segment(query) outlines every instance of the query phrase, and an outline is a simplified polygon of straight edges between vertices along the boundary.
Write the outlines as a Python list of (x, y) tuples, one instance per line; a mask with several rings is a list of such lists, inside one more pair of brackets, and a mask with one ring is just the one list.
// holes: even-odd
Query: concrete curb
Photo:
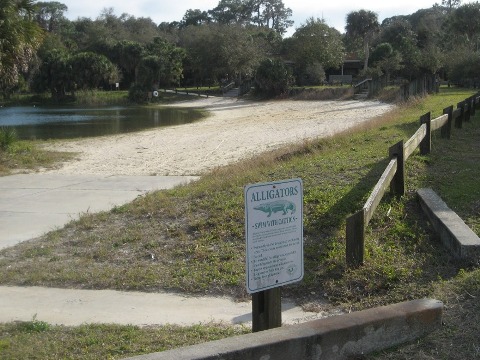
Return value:
[(209, 359), (226, 360), (254, 359), (263, 360), (295, 360), (299, 359), (310, 360), (323, 360), (346, 359), (350, 357), (371, 353), (412, 341), (440, 327), (442, 319), (443, 305), (440, 301), (429, 299), (425, 299), (401, 303), (313, 321), (305, 323), (225, 339), (168, 351), (143, 355), (131, 358), (129, 360), (205, 360)]
[(434, 229), (439, 236), (442, 242), (456, 258), (473, 260), (480, 259), (480, 239), (465, 223), (454, 211), (450, 209), (447, 205), (432, 189), (424, 188), (417, 191), (418, 198), (422, 209), (428, 218)]

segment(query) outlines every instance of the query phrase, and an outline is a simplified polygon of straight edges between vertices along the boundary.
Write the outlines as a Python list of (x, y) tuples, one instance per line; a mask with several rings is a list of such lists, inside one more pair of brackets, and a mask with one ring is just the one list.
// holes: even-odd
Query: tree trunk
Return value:
[(364, 70), (365, 72), (368, 68), (369, 54), (369, 42), (367, 41), (365, 41), (364, 50), (365, 54), (364, 63)]

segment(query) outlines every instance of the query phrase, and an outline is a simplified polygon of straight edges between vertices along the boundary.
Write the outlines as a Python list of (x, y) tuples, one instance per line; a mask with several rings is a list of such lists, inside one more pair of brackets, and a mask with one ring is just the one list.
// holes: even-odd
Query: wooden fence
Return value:
[[(439, 89), (439, 83), (435, 75), (424, 75), (414, 80), (400, 86), (398, 91), (399, 95), (403, 101), (406, 101), (413, 97), (418, 96), (422, 97), (428, 94), (438, 93)], [(386, 76), (382, 76), (374, 79), (367, 79), (356, 85), (356, 87), (360, 86), (358, 90), (364, 89), (368, 89), (368, 98), (376, 95), (384, 88), (389, 85), (388, 84)]]
[(364, 256), (365, 229), (368, 225), (375, 211), (388, 188), (395, 196), (402, 196), (405, 192), (405, 162), (419, 146), (421, 155), (429, 154), (431, 150), (431, 133), (435, 130), (441, 129), (441, 137), (450, 138), (452, 125), (453, 121), (456, 128), (462, 128), (463, 121), (469, 121), (471, 116), (475, 114), (475, 110), (480, 103), (480, 93), (477, 94), (457, 104), (455, 111), (453, 106), (448, 107), (443, 110), (443, 115), (431, 120), (431, 113), (427, 113), (420, 118), (421, 125), (414, 135), (406, 142), (401, 141), (389, 148), (389, 155), (390, 161), (382, 175), (362, 209), (354, 214), (347, 218), (346, 231), (346, 262), (348, 267), (357, 267), (363, 264)]

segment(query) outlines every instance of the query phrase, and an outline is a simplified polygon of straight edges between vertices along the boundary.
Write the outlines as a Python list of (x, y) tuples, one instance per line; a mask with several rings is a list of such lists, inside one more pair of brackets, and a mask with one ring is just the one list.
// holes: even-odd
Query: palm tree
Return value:
[(347, 16), (346, 21), (346, 27), (345, 27), (347, 36), (350, 36), (354, 38), (359, 38), (362, 40), (364, 48), (364, 70), (367, 70), (368, 66), (369, 53), (370, 49), (370, 43), (374, 35), (379, 29), (378, 15), (375, 12), (364, 10), (350, 12)]
[(18, 82), (19, 77), (21, 73), (27, 71), (29, 63), (35, 55), (35, 52), (41, 44), (42, 36), (42, 32), (38, 25), (33, 21), (34, 7), (34, 2), (31, 0), (0, 0), (0, 91), (3, 91), (4, 96), (8, 96), (9, 93)]

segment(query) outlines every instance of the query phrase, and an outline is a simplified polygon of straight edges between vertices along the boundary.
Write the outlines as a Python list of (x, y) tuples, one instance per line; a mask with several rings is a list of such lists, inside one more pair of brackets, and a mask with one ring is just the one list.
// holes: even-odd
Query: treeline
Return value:
[(480, 73), (480, 4), (476, 2), (462, 5), (459, 0), (447, 0), (407, 16), (396, 16), (379, 23), (377, 14), (367, 10), (352, 11), (347, 15), (345, 32), (341, 33), (318, 18), (311, 18), (299, 25), (291, 38), (283, 38), (287, 29), (294, 24), (291, 20), (292, 12), (281, 0), (221, 0), (215, 8), (208, 11), (189, 9), (178, 22), (156, 24), (149, 18), (137, 18), (129, 14), (115, 15), (112, 9), (105, 9), (96, 19), (82, 18), (72, 21), (64, 17), (68, 7), (59, 2), (34, 2), (30, 0), (0, 0), (0, 90), (5, 97), (16, 91), (50, 92), (55, 99), (61, 100), (81, 89), (103, 88), (112, 90), (118, 83), (122, 89), (129, 89), (133, 99), (142, 97), (146, 92), (157, 88), (182, 85), (189, 86), (207, 86), (254, 78), (260, 91), (275, 94), (283, 92), (291, 85), (317, 85), (325, 81), (327, 73), (340, 73), (345, 59), (363, 59), (362, 76), (382, 76), (411, 79), (424, 73), (435, 74), (456, 83), (476, 82)]

